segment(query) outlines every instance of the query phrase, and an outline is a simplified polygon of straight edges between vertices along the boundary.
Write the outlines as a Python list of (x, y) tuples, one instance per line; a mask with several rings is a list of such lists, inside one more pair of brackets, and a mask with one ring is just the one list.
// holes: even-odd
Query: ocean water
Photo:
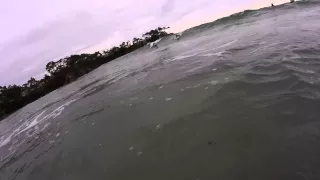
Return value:
[(245, 11), (217, 21), (192, 28), (183, 32), (179, 41), (171, 35), (158, 42), (158, 48), (145, 47), (102, 66), (89, 74), (23, 108), (0, 123), (0, 180), (35, 180), (140, 179), (167, 179), (200, 180), (211, 179), (280, 180), (284, 179), (299, 180), (313, 180), (320, 179), (320, 37), (320, 7), (318, 1), (305, 1), (252, 11)]

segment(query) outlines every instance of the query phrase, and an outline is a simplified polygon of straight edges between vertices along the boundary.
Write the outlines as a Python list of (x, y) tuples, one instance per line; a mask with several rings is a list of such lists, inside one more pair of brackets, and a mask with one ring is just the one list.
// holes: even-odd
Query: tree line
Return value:
[(12, 113), (32, 102), (57, 89), (69, 83), (74, 81), (81, 76), (88, 73), (93, 70), (106, 63), (140, 48), (163, 37), (168, 35), (167, 31), (164, 31), (170, 27), (160, 27), (143, 34), (141, 38), (135, 38), (131, 41), (123, 42), (119, 45), (101, 52), (99, 51), (92, 54), (86, 54), (72, 55), (61, 59), (55, 62), (53, 60), (46, 65), (46, 71), (49, 73), (39, 80), (32, 78), (22, 85), (18, 85), (0, 86), (0, 121)]

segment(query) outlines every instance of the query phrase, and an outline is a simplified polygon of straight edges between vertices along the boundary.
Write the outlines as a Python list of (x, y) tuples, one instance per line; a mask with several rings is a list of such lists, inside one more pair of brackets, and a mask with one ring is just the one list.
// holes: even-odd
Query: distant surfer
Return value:
[(158, 44), (161, 40), (163, 38), (161, 38), (153, 42), (149, 43), (148, 43), (150, 48), (158, 48)]
[(274, 4), (272, 2), (271, 7), (274, 7)]
[(158, 48), (157, 42), (152, 42), (149, 44), (150, 48)]
[(181, 37), (181, 33), (177, 33), (176, 32), (175, 37), (174, 39), (179, 41), (180, 37)]
[(295, 2), (295, 0), (290, 0), (290, 4), (291, 3)]

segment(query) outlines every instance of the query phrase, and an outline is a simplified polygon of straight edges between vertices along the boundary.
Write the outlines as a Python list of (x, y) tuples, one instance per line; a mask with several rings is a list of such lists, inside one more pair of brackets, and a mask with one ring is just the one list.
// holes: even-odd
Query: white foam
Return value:
[(196, 55), (198, 54), (191, 54), (189, 55), (179, 55), (169, 59), (168, 59), (163, 62), (172, 62), (172, 61), (184, 59), (195, 56)]
[(165, 101), (171, 101), (173, 99), (171, 98), (165, 98)]
[(209, 82), (211, 85), (215, 85), (219, 83), (218, 81), (214, 80)]
[(222, 52), (213, 53), (209, 53), (203, 54), (200, 56), (208, 57), (212, 56), (216, 56), (220, 57), (224, 55), (223, 54), (226, 52), (224, 51), (220, 51)]
[[(65, 107), (70, 105), (72, 103), (79, 99), (78, 98), (69, 101), (54, 110), (54, 111), (47, 115), (42, 118), (39, 118), (48, 110), (46, 109), (44, 110), (34, 118), (31, 122), (27, 120), (13, 131), (7, 138), (0, 142), (0, 147), (2, 147), (10, 143), (11, 139), (21, 134), (22, 133), (26, 132), (27, 137), (30, 137), (34, 135), (39, 131), (39, 127), (38, 125), (51, 118), (55, 118), (60, 115), (65, 108)], [(41, 131), (45, 129), (50, 123), (47, 123), (41, 130)], [(16, 148), (17, 147), (23, 143), (20, 143)], [(34, 130), (31, 129), (34, 128)]]
[(198, 67), (196, 67), (191, 69), (187, 71), (186, 72), (186, 73), (190, 73), (195, 72), (198, 70), (202, 69), (204, 67), (200, 66)]
[[(214, 50), (218, 49), (231, 45), (236, 42), (237, 42), (237, 40), (233, 40), (233, 41), (223, 44), (220, 46), (216, 47), (212, 49), (213, 48), (206, 50), (202, 51), (201, 53), (209, 52)], [(219, 53), (215, 55), (220, 55), (218, 54), (222, 52), (217, 52)], [(223, 54), (225, 51), (222, 51)]]
[(0, 147), (2, 147), (8, 144), (11, 140), (11, 136), (9, 136), (9, 137), (5, 139), (0, 143)]
[(42, 129), (40, 130), (42, 131), (46, 129), (48, 127), (50, 127), (48, 126), (52, 123), (46, 123)]
[(31, 128), (35, 126), (39, 123), (38, 120), (40, 116), (46, 112), (46, 110), (43, 111), (37, 116), (36, 117), (26, 128), (21, 131), (22, 132), (23, 132), (30, 129)]
[(67, 105), (68, 107), (69, 105), (79, 99), (74, 99), (72, 100), (71, 100), (55, 109), (55, 110), (41, 119), (39, 121), (38, 119), (43, 113), (47, 111), (48, 110), (45, 110), (34, 119), (28, 126), (29, 127), (27, 127), (20, 132), (23, 132), (33, 127), (38, 124), (40, 124), (46, 120), (47, 120), (52, 117), (53, 118), (55, 118), (60, 115)]
[(230, 45), (236, 42), (237, 42), (237, 40), (233, 40), (233, 41), (226, 43), (220, 46), (215, 48), (215, 49), (225, 47)]

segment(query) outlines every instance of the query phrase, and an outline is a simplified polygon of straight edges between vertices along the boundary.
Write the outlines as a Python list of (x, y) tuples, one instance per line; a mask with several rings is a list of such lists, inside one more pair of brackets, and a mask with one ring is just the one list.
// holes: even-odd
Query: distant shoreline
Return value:
[[(119, 45), (104, 51), (100, 51), (90, 54), (85, 53), (77, 55), (72, 55), (61, 59), (55, 62), (53, 61), (49, 62), (46, 66), (47, 73), (42, 79), (38, 80), (32, 77), (29, 81), (22, 85), (18, 85), (0, 86), (0, 121), (7, 117), (11, 114), (28, 104), (44, 96), (49, 93), (74, 81), (102, 65), (134, 51), (149, 44), (153, 48), (157, 48), (157, 43), (152, 43), (158, 40), (174, 33), (167, 33), (166, 30), (170, 27), (159, 27), (142, 35), (142, 38), (135, 38), (131, 41), (123, 42)], [(232, 24), (232, 23), (249, 17), (262, 10), (273, 8), (280, 8), (290, 3), (289, 1), (288, 3), (277, 5), (273, 7), (266, 7), (255, 10), (247, 10), (224, 17), (211, 22), (200, 25), (187, 29), (182, 33), (177, 33), (176, 41), (180, 39), (180, 36), (183, 37), (196, 31), (202, 31), (209, 28), (223, 24)], [(294, 1), (298, 4), (307, 4), (320, 3), (314, 1)]]
[(2, 120), (21, 108), (30, 103), (61, 87), (62, 87), (76, 80), (80, 77), (92, 71), (102, 65), (118, 58), (151, 43), (156, 46), (155, 42), (163, 37), (170, 35), (170, 34), (164, 31), (170, 27), (159, 27), (142, 35), (142, 38), (135, 38), (131, 41), (124, 42), (117, 46), (101, 52), (100, 51), (90, 54), (86, 54), (72, 55), (61, 59), (55, 62), (53, 60), (46, 65), (46, 70), (48, 73), (42, 79), (38, 80), (32, 77), (28, 82), (22, 85), (18, 85), (0, 86), (0, 119)]

